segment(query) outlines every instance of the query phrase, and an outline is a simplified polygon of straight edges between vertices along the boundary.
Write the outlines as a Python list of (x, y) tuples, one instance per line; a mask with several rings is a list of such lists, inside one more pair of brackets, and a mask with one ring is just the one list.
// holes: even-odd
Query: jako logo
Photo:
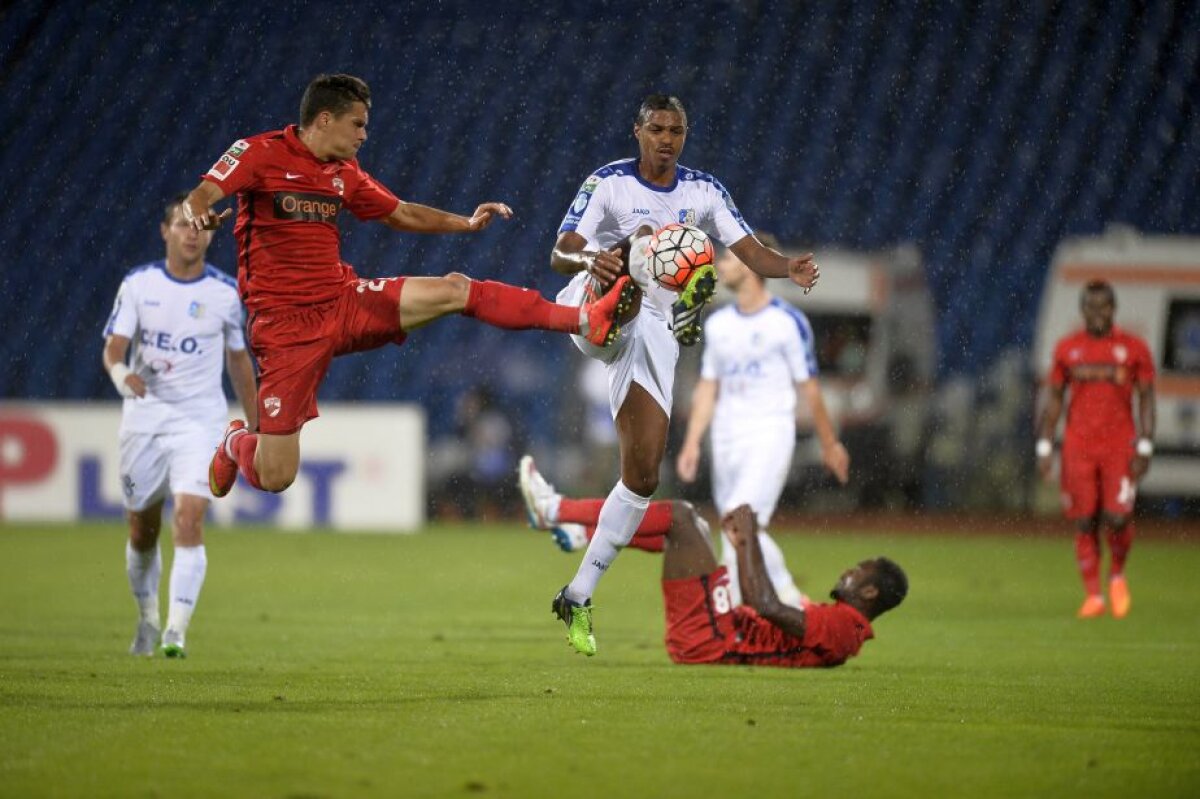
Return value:
[(280, 219), (335, 223), (341, 204), (341, 198), (315, 194), (307, 194), (288, 192), (274, 193), (273, 200), (275, 218)]

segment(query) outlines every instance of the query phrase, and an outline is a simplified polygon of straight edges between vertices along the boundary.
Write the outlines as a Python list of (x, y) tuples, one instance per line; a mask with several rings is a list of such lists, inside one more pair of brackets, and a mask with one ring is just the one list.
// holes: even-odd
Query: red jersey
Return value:
[(299, 138), (295, 124), (283, 130), (269, 132), (236, 141), (202, 178), (217, 185), (227, 196), (237, 193), (238, 211), (234, 234), (238, 249), (238, 285), (244, 303), (250, 311), (279, 306), (314, 304), (334, 299), (343, 285), (356, 279), (352, 270), (340, 260), (340, 237), (337, 221), (342, 206), (363, 221), (385, 218), (398, 206), (398, 198), (359, 167), (357, 159), (320, 161)]
[(1049, 379), (1051, 386), (1069, 388), (1069, 400), (1064, 436), (1064, 448), (1078, 449), (1088, 447), (1108, 448), (1114, 445), (1131, 443), (1136, 435), (1132, 409), (1133, 386), (1151, 384), (1155, 377), (1155, 368), (1149, 348), (1141, 338), (1114, 326), (1107, 335), (1097, 337), (1080, 330), (1061, 338), (1055, 349)]
[(811, 604), (805, 610), (805, 633), (802, 639), (787, 634), (745, 605), (733, 608), (735, 639), (726, 643), (722, 663), (754, 664), (797, 668), (838, 666), (858, 653), (865, 642), (873, 637), (873, 631), (867, 618), (852, 606), (840, 601), (832, 604)]

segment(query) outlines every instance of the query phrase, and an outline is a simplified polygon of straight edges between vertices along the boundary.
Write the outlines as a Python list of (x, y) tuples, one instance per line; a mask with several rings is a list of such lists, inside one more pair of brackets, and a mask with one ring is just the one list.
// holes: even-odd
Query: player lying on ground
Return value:
[[(585, 549), (594, 536), (604, 500), (599, 498), (573, 498), (564, 496), (539, 472), (532, 456), (524, 455), (518, 466), (519, 484), (530, 526), (536, 529), (549, 531), (555, 544), (566, 553)], [(766, 570), (777, 595), (787, 604), (803, 608), (809, 600), (798, 587), (786, 565), (782, 551), (772, 537), (767, 534), (760, 521), (758, 536)], [(662, 552), (665, 536), (671, 527), (675, 500), (652, 500), (629, 545), (647, 552)], [(741, 604), (740, 588), (732, 586), (732, 580), (736, 578), (736, 556), (732, 547), (727, 544), (722, 548), (722, 561), (731, 577), (731, 594), (734, 605)], [(763, 513), (756, 511), (761, 521)]]
[(350, 75), (317, 76), (308, 86), (301, 101), (300, 124), (238, 140), (218, 159), (183, 205), (196, 229), (215, 230), (232, 212), (214, 212), (213, 205), (233, 193), (238, 195), (238, 214), (234, 232), (238, 247), (238, 285), (250, 315), (247, 333), (260, 370), (258, 432), (252, 434), (240, 420), (231, 424), (210, 465), (211, 493), (221, 497), (233, 487), (239, 470), (251, 485), (278, 493), (294, 481), (300, 460), (299, 437), (302, 426), (317, 415), (316, 394), (333, 357), (404, 342), (408, 332), (449, 314), (462, 314), (506, 329), (540, 329), (580, 335), (599, 347), (612, 341), (619, 331), (615, 319), (630, 297), (620, 290), (585, 305), (555, 305), (533, 291), (493, 281), (475, 281), (458, 272), (439, 277), (360, 279), (340, 257), (339, 213), (344, 207), (361, 220), (379, 220), (394, 230), (427, 233), (475, 232), (486, 228), (495, 217), (510, 218), (511, 210), (501, 202), (481, 203), (469, 218), (399, 199), (360, 167), (355, 156), (366, 139), (371, 92), (363, 81)]
[[(1131, 598), (1123, 570), (1134, 536), (1133, 513), (1138, 484), (1149, 469), (1156, 421), (1153, 356), (1144, 340), (1114, 325), (1116, 302), (1111, 283), (1090, 281), (1081, 292), (1080, 307), (1085, 329), (1072, 332), (1057, 343), (1047, 381), (1048, 400), (1038, 425), (1037, 464), (1043, 479), (1050, 479), (1053, 456), (1053, 438), (1068, 390), (1069, 404), (1062, 446), (1061, 485), (1065, 516), (1076, 524), (1075, 544), (1077, 563), (1087, 595), (1076, 616), (1085, 619), (1104, 615), (1106, 603), (1101, 588), (1101, 532), (1106, 532), (1111, 556), (1109, 587), (1113, 617), (1123, 618), (1131, 607)], [(1135, 392), (1138, 399), (1139, 426), (1135, 426), (1132, 407)]]

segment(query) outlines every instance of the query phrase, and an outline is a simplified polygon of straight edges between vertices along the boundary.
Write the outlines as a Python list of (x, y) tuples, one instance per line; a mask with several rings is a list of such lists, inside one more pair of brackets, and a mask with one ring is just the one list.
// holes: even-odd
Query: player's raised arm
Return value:
[(757, 273), (765, 277), (778, 278), (788, 278), (805, 289), (805, 294), (817, 285), (820, 275), (820, 271), (812, 253), (805, 253), (798, 257), (787, 257), (773, 249), (766, 247), (753, 235), (747, 235), (733, 244), (730, 248), (739, 259)]
[(498, 202), (489, 202), (479, 205), (470, 217), (460, 215), (428, 206), (401, 201), (392, 212), (381, 220), (391, 229), (404, 232), (435, 233), (475, 232), (486, 228), (497, 216), (507, 220), (512, 217), (512, 209), (505, 204)]
[(195, 230), (216, 230), (232, 215), (232, 208), (218, 213), (211, 207), (224, 198), (225, 194), (221, 188), (211, 181), (202, 180), (199, 185), (188, 194), (181, 207), (185, 217)]
[(721, 521), (723, 531), (735, 548), (739, 573), (739, 582), (744, 602), (754, 609), (759, 615), (783, 631), (798, 638), (803, 638), (806, 627), (805, 611), (781, 603), (767, 573), (758, 537), (757, 520), (749, 505), (743, 504), (726, 514)]

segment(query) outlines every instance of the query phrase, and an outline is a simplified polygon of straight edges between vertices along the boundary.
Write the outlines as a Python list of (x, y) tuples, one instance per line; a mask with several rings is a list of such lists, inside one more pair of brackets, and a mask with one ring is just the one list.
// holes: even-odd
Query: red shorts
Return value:
[(667, 651), (673, 661), (679, 663), (708, 663), (720, 661), (735, 640), (734, 621), (727, 569), (722, 566), (710, 574), (684, 579), (662, 581), (666, 622), (665, 642)]
[(1104, 450), (1101, 454), (1083, 451), (1077, 447), (1065, 446), (1062, 455), (1061, 489), (1065, 516), (1071, 520), (1092, 518), (1101, 510), (1116, 515), (1127, 515), (1132, 512), (1136, 496), (1136, 484), (1131, 477), (1131, 465), (1134, 452), (1130, 445), (1118, 445)]
[(309, 420), (318, 416), (316, 397), (318, 388), (334, 356), (378, 348), (390, 343), (402, 344), (406, 337), (400, 328), (398, 305), (404, 277), (347, 282), (338, 298), (314, 305), (272, 308), (253, 313), (248, 326), (248, 338), (259, 368), (259, 432), (284, 436), (297, 431)]

